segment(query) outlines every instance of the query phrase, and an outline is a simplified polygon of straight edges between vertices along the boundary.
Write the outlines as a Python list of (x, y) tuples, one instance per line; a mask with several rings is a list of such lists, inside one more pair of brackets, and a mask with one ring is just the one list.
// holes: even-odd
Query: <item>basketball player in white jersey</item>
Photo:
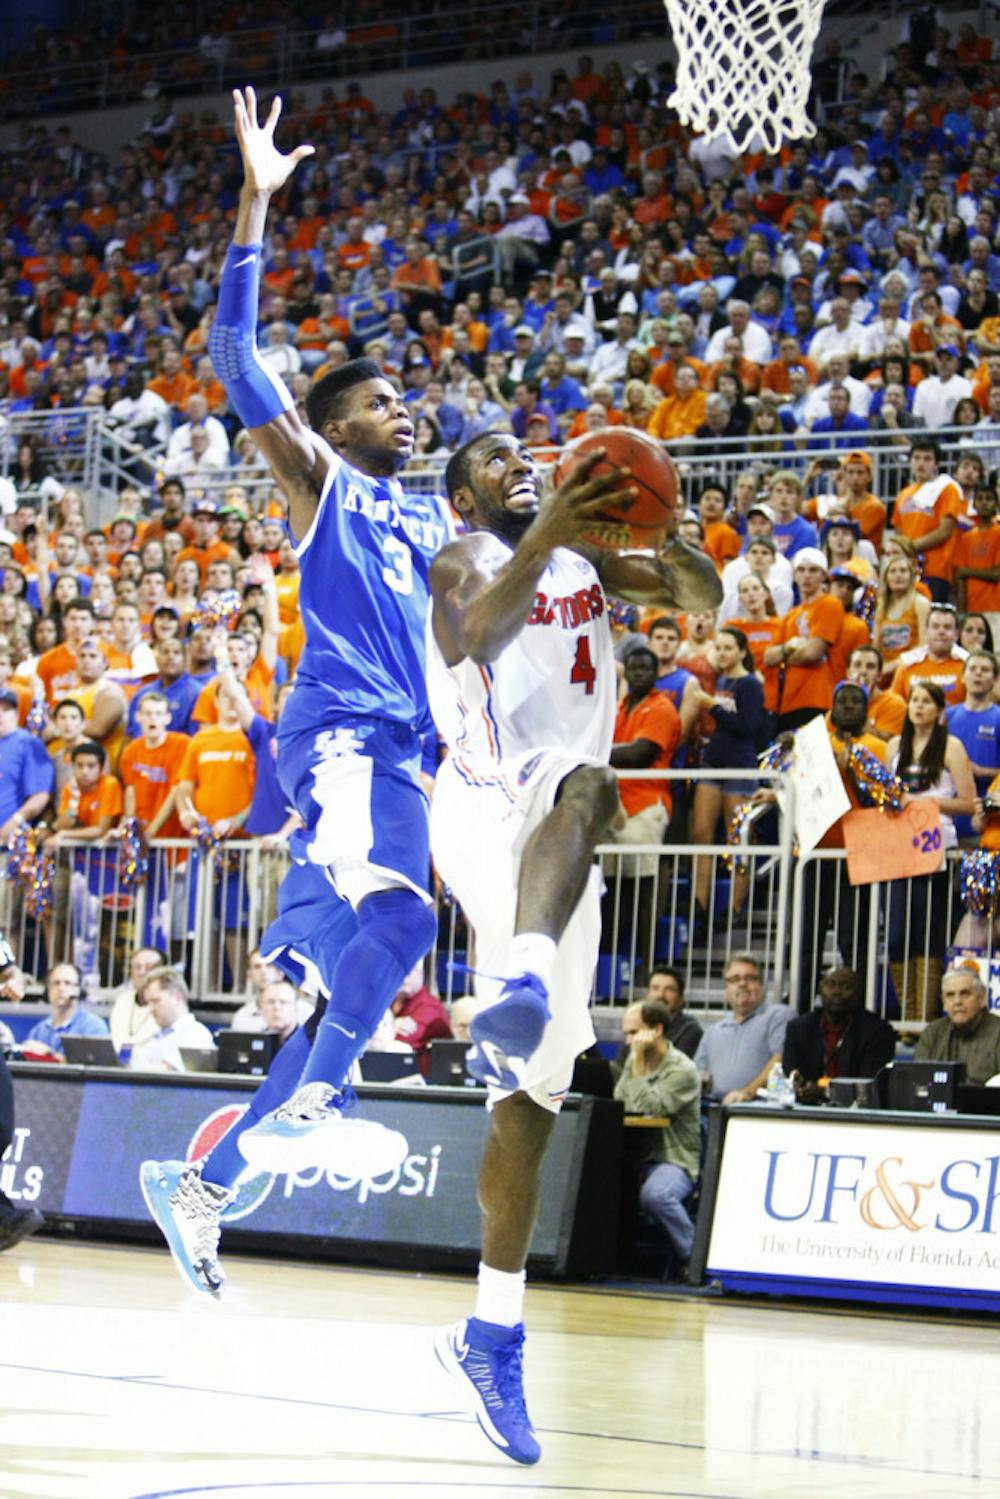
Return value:
[(592, 853), (619, 811), (616, 779), (608, 764), (614, 722), (616, 678), (603, 584), (618, 596), (660, 608), (716, 608), (722, 589), (711, 561), (672, 535), (658, 557), (586, 549), (579, 539), (597, 512), (619, 499), (589, 474), (602, 455), (595, 453), (542, 505), (540, 474), (530, 452), (508, 434), (486, 433), (458, 450), (445, 471), (449, 499), (470, 532), (444, 548), (431, 563), (427, 659), (429, 702), (450, 753), (438, 773), (431, 811), (432, 851), (439, 874), (454, 892), (476, 934), (477, 995), (491, 1002), (472, 1021), (469, 1067), (490, 1089), (491, 1122), (477, 1186), (484, 1223), (476, 1314), (439, 1334), (435, 1347), (442, 1365), (471, 1385), (480, 1426), (499, 1449), (521, 1464), (537, 1462), (540, 1448), (524, 1404), (522, 1377), (524, 1269), (536, 1214), (541, 1161), (578, 1054), (594, 1041), (588, 1001), (600, 934), (600, 879)]

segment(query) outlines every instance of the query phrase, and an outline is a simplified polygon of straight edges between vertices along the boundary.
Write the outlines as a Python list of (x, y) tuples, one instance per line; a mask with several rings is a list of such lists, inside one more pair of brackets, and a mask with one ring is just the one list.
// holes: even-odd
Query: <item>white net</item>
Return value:
[(810, 63), (826, 0), (664, 0), (678, 54), (676, 85), (669, 102), (695, 134), (726, 140), (738, 154), (756, 139), (769, 153), (779, 150), (782, 140), (813, 136), (815, 128), (806, 114), (811, 82)]

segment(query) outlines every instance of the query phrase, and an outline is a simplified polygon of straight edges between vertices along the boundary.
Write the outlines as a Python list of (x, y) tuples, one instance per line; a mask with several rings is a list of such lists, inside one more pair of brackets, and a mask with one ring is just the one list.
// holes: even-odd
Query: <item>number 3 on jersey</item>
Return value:
[(401, 595), (409, 595), (413, 592), (412, 558), (408, 546), (397, 538), (389, 537), (384, 543), (384, 553), (388, 563), (382, 569), (383, 580), (392, 590)]
[(592, 662), (589, 638), (582, 635), (578, 640), (574, 659), (569, 678), (571, 683), (584, 685), (586, 695), (593, 695), (596, 678), (596, 670)]

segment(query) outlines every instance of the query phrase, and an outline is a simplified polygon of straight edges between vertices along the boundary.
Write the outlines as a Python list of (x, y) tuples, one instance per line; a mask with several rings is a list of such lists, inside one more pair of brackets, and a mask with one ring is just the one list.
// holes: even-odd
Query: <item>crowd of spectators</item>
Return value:
[[(689, 139), (666, 104), (670, 67), (596, 68), (587, 55), (539, 88), (530, 72), (443, 103), (430, 87), (404, 87), (396, 110), (379, 113), (356, 82), (291, 104), (282, 144), (309, 139), (317, 148), (271, 205), (260, 308), (260, 352), (301, 404), (315, 375), (364, 352), (403, 390), (416, 422), (417, 450), (402, 482), (438, 482), (443, 457), (481, 430), (507, 427), (542, 456), (589, 429), (627, 424), (698, 460), (681, 534), (715, 561), (725, 590), (719, 616), (647, 617), (618, 626), (623, 678), (614, 763), (635, 769), (679, 764), (748, 770), (747, 782), (673, 798), (663, 782), (623, 781), (627, 841), (717, 837), (773, 735), (827, 714), (835, 749), (855, 735), (900, 766), (912, 795), (933, 795), (957, 839), (997, 835), (984, 793), (999, 769), (990, 615), (1000, 612), (1000, 531), (993, 461), (1000, 448), (1000, 254), (997, 120), (1000, 74), (990, 43), (965, 25), (901, 42), (881, 79), (850, 72), (832, 51), (816, 67), (844, 96), (812, 140), (736, 158), (724, 143)], [(168, 108), (111, 162), (98, 161), (70, 132), (33, 125), (0, 161), (0, 409), (40, 421), (15, 439), (0, 547), (0, 694), (1, 834), (43, 811), (53, 845), (100, 842), (124, 814), (138, 817), (148, 837), (191, 833), (205, 821), (218, 839), (253, 836), (277, 847), (293, 830), (273, 771), (273, 732), (301, 648), (297, 564), (284, 510), (204, 353), (240, 180), (230, 131), (216, 121), (191, 129)], [(88, 525), (92, 499), (45, 468), (45, 425), (79, 406), (101, 408), (130, 477), (102, 524)], [(235, 588), (242, 608), (229, 632), (206, 623), (205, 606)], [(836, 712), (835, 690), (847, 676), (860, 685), (864, 713)], [(709, 901), (710, 864), (692, 871), (698, 919)], [(40, 739), (25, 730), (34, 698), (47, 708)], [(878, 463), (880, 442), (897, 454), (895, 470)], [(953, 426), (958, 443), (943, 450), (936, 435)], [(929, 891), (925, 910), (936, 919), (942, 892)]]

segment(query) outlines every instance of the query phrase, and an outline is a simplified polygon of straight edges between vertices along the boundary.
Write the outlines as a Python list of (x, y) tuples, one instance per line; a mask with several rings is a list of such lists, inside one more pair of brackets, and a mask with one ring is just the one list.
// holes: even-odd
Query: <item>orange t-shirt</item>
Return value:
[[(965, 508), (963, 496), (955, 483), (946, 475), (940, 475), (931, 480), (906, 486), (899, 494), (893, 512), (893, 528), (915, 542), (937, 529), (949, 515), (957, 522)], [(955, 532), (943, 543), (922, 552), (925, 575), (949, 580), (951, 576), (951, 559), (955, 538)]]
[(779, 643), (781, 619), (776, 614), (763, 620), (733, 619), (727, 621), (726, 625), (740, 630), (746, 637), (756, 671), (763, 677), (764, 691), (764, 707), (770, 712), (776, 712), (778, 707), (779, 669), (775, 666), (764, 666), (763, 654), (770, 646)]
[[(254, 661), (248, 671), (244, 686), (254, 711), (269, 721), (273, 721), (273, 671), (258, 657)], [(191, 714), (193, 722), (205, 725), (217, 723), (218, 718), (216, 700), (218, 678), (212, 678), (200, 691)]]
[[(884, 764), (886, 744), (874, 735), (863, 733), (850, 741), (864, 748)], [(824, 848), (840, 848), (844, 846), (843, 817), (840, 817), (824, 834), (817, 846)], [(861, 805), (850, 779), (841, 773), (841, 778), (852, 809), (858, 809)], [(828, 723), (827, 727), (832, 749), (836, 755), (849, 741), (838, 738), (832, 726)]]
[[(953, 567), (971, 567), (984, 570), (990, 570), (1000, 565), (1000, 522), (996, 521), (984, 529), (977, 524), (974, 528), (958, 533), (955, 539), (951, 561)], [(974, 612), (991, 612), (1000, 610), (1000, 581), (992, 582), (970, 577), (965, 579), (965, 600), (967, 610)]]
[[(78, 808), (78, 824), (85, 827), (94, 826), (106, 815), (114, 819), (121, 815), (123, 803), (122, 786), (114, 775), (102, 775), (93, 790), (80, 792)], [(68, 806), (73, 782), (67, 782), (62, 791), (59, 803), (59, 812), (64, 813)]]
[(44, 686), (48, 703), (50, 707), (71, 689), (79, 686), (79, 677), (76, 666), (75, 656), (66, 644), (62, 643), (41, 654), (36, 666), (36, 674)]
[(195, 378), (181, 369), (173, 377), (159, 376), (150, 381), (146, 388), (158, 395), (170, 406), (181, 411), (191, 395), (199, 392), (199, 386)]
[(177, 776), (178, 780), (193, 783), (192, 801), (197, 812), (207, 818), (210, 823), (233, 816), (245, 810), (252, 800), (255, 778), (255, 763), (251, 744), (241, 729), (225, 730), (211, 724), (198, 731), (188, 743)]
[[(655, 386), (666, 397), (673, 395), (676, 369), (675, 363), (668, 358), (655, 366), (650, 377), (649, 383)], [(707, 368), (704, 362), (692, 357), (685, 357), (682, 363), (690, 366), (698, 375), (699, 385), (703, 388), (707, 388)]]
[(653, 411), (646, 428), (647, 432), (651, 437), (666, 440), (693, 435), (704, 420), (707, 395), (703, 390), (697, 389), (684, 396), (672, 395), (659, 402)]
[[(980, 847), (987, 850), (1000, 851), (1000, 815), (988, 815), (986, 824), (980, 836)], [(990, 783), (986, 794), (988, 798), (1000, 801), (1000, 775), (997, 775)]]
[(177, 556), (176, 562), (192, 560), (197, 563), (202, 586), (205, 585), (208, 567), (215, 561), (228, 561), (232, 550), (229, 544), (221, 539), (217, 539), (206, 547), (188, 546), (181, 549)]
[[(179, 779), (179, 773), (191, 736), (168, 731), (162, 745), (149, 748), (140, 737), (129, 742), (122, 752), (119, 764), (119, 775), (124, 787), (132, 786), (135, 796), (135, 816), (146, 826), (155, 816)], [(175, 810), (158, 831), (160, 837), (183, 837), (184, 831)]]
[(953, 657), (944, 661), (935, 661), (926, 656), (910, 665), (901, 664), (897, 667), (891, 683), (891, 691), (906, 700), (913, 682), (925, 680), (936, 682), (944, 691), (947, 704), (952, 706), (964, 701), (965, 693), (963, 678), (964, 656), (960, 659)]
[(867, 625), (855, 615), (845, 613), (843, 624), (839, 637), (828, 652), (828, 658), (833, 676), (833, 687), (845, 678), (847, 664), (853, 651), (870, 643), (870, 633)]
[(893, 691), (879, 691), (869, 702), (869, 719), (880, 732), (891, 738), (900, 733), (906, 715), (906, 702)]
[(720, 572), (725, 564), (739, 556), (740, 539), (736, 531), (724, 521), (711, 523), (704, 528), (704, 550)]
[(842, 631), (845, 615), (839, 602), (825, 593), (810, 603), (797, 606), (781, 617), (779, 642), (783, 644), (793, 639), (806, 638), (820, 638), (827, 644), (827, 651), (823, 660), (810, 665), (795, 666), (790, 660), (785, 666), (779, 711), (783, 714), (806, 708), (830, 709), (832, 702), (832, 693), (838, 679), (833, 674), (833, 650)]
[[(629, 712), (627, 698), (622, 699), (617, 708), (613, 740), (614, 744), (629, 743), (641, 739), (650, 741), (657, 745), (657, 755), (648, 769), (667, 769), (680, 738), (680, 718), (671, 701), (663, 692), (653, 689)], [(619, 793), (623, 807), (628, 817), (661, 800), (669, 813), (672, 806), (670, 782), (665, 780), (628, 779), (619, 781)]]

